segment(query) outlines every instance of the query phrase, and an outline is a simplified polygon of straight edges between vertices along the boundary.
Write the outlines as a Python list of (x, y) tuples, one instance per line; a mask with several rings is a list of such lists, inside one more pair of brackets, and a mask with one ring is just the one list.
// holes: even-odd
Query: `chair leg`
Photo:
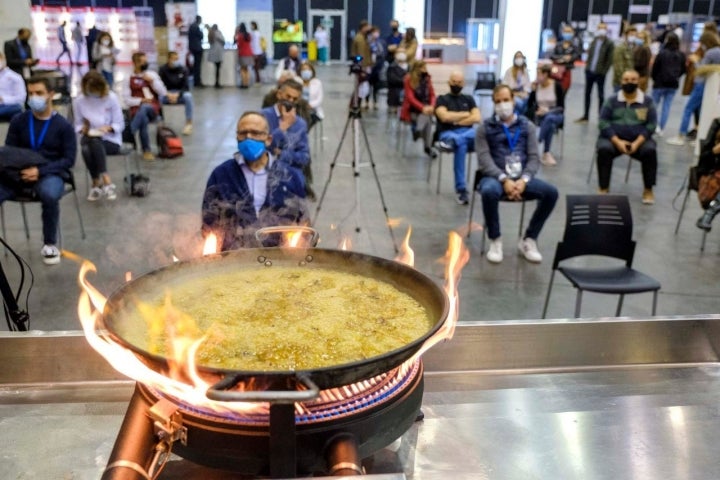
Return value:
[(684, 197), (683, 200), (680, 212), (679, 213), (677, 222), (674, 233), (676, 235), (678, 233), (683, 216), (687, 201), (688, 198), (690, 193), (690, 189), (688, 188)]
[(615, 316), (618, 317), (620, 316), (624, 300), (624, 294), (620, 294)]
[(551, 273), (551, 276), (549, 282), (548, 289), (546, 295), (542, 313), (542, 319), (545, 319), (549, 303), (550, 296), (553, 284), (553, 283), (555, 272), (554, 268)]
[[(4, 214), (4, 206), (1, 202), (0, 205), (0, 222), (2, 230), (2, 235), (4, 240), (7, 241), (6, 228)], [(8, 251), (6, 247), (4, 249), (5, 253), (5, 257), (9, 256), (8, 255)]]
[(596, 154), (594, 154), (591, 161), (590, 166), (587, 177), (586, 182), (589, 185), (592, 175), (595, 165), (596, 159)]
[(654, 316), (656, 315), (657, 300), (659, 291), (657, 290), (656, 289), (653, 293), (653, 297), (651, 315)]
[(519, 227), (518, 233), (518, 237), (521, 238), (523, 233), (524, 218), (525, 212), (525, 206), (526, 202), (522, 200), (521, 205), (521, 213)]
[(472, 164), (472, 152), (468, 152), (466, 158), (467, 156), (466, 163), (466, 184), (470, 184), (471, 180), (470, 175)]
[[(442, 155), (440, 154), (437, 159), (438, 163), (438, 172), (437, 177), (436, 192), (437, 196), (440, 192), (440, 188), (442, 172)], [(431, 165), (433, 161), (431, 157), (430, 159)]]
[(27, 219), (25, 206), (23, 202), (20, 202), (21, 211), (23, 220), (26, 238), (29, 242), (30, 238), (30, 234)]
[(700, 251), (703, 252), (704, 252), (706, 240), (707, 234), (709, 232), (703, 231), (701, 246)]
[(483, 225), (482, 235), (480, 257), (484, 256), (485, 250), (485, 246), (487, 234), (487, 229), (485, 225)]
[(86, 234), (82, 217), (81, 212), (79, 200), (76, 190), (73, 190), (73, 194), (74, 200), (75, 205), (81, 231), (81, 237), (84, 241), (86, 238)]
[[(471, 196), (469, 216), (467, 228), (467, 238), (469, 239), (471, 235), (472, 229), (472, 224), (475, 201), (475, 200), (477, 192), (473, 191), (472, 193), (471, 191)], [(3, 224), (3, 233), (4, 231), (4, 222)], [(1, 209), (1, 204), (0, 207)]]
[(628, 183), (633, 159), (632, 158), (632, 157), (628, 155), (628, 164), (625, 177), (625, 183)]
[(576, 299), (575, 311), (574, 315), (575, 319), (580, 317), (581, 310), (582, 296), (582, 290), (578, 288)]

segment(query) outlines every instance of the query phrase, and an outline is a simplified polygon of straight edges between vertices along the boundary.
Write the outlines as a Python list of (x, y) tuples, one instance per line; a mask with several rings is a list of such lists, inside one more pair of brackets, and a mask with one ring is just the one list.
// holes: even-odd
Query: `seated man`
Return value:
[(275, 71), (275, 79), (279, 80), (282, 74), (286, 71), (291, 71), (295, 75), (299, 75), (299, 71), (301, 63), (300, 52), (298, 46), (293, 44), (288, 47), (288, 56), (279, 61)]
[(490, 243), (487, 259), (493, 263), (501, 263), (503, 254), (499, 218), (499, 200), (504, 197), (512, 201), (537, 200), (538, 204), (523, 237), (517, 247), (526, 260), (539, 264), (543, 259), (537, 248), (537, 239), (544, 224), (554, 208), (558, 195), (557, 188), (535, 177), (539, 167), (538, 149), (535, 126), (526, 117), (515, 115), (513, 93), (509, 86), (503, 84), (495, 87), (493, 93), (495, 115), (485, 121), (478, 127), (475, 145), (479, 168), (483, 175), (478, 188), (482, 198), (484, 218)]
[(26, 168), (20, 171), (21, 185), (13, 184), (4, 177), (0, 177), (0, 203), (14, 198), (19, 194), (33, 194), (41, 201), (44, 245), (41, 251), (43, 262), (49, 265), (60, 263), (60, 252), (56, 245), (57, 241), (60, 211), (59, 202), (64, 192), (64, 185), (75, 162), (77, 149), (76, 136), (72, 125), (64, 118), (53, 110), (52, 101), (54, 93), (47, 78), (35, 77), (28, 80), (27, 87), (29, 110), (15, 116), (10, 123), (5, 145), (30, 149), (40, 154), (47, 162), (43, 164)]
[(223, 251), (237, 248), (258, 246), (253, 235), (258, 228), (270, 226), (296, 224), (304, 218), (303, 199), (305, 195), (304, 181), (300, 171), (278, 160), (268, 149), (272, 140), (265, 117), (257, 112), (246, 112), (238, 119), (236, 136), (239, 151), (234, 157), (215, 168), (209, 177), (203, 199), (202, 218), (204, 235), (212, 232), (217, 235)]
[(149, 70), (145, 52), (135, 52), (132, 56), (134, 71), (124, 86), (124, 97), (126, 105), (130, 106), (131, 121), (130, 125), (132, 133), (140, 132), (140, 139), (144, 160), (151, 161), (156, 158), (151, 152), (148, 128), (149, 124), (157, 118), (160, 113), (160, 98), (167, 96), (167, 89), (157, 73)]
[(22, 76), (10, 69), (7, 65), (4, 54), (0, 52), (0, 121), (8, 121), (16, 114), (21, 112), (26, 98), (26, 91), (25, 82)]
[[(302, 79), (291, 71), (284, 71), (277, 83), (277, 87), (270, 90), (263, 98), (261, 108), (272, 107), (277, 101), (277, 93), (280, 85), (281, 85), (287, 80), (292, 79), (296, 81), (297, 83), (302, 84)], [(309, 126), (312, 120), (312, 109), (307, 100), (301, 97), (296, 104), (297, 115), (301, 117)]]
[(293, 80), (286, 80), (278, 89), (276, 96), (276, 101), (274, 105), (261, 110), (268, 123), (272, 139), (270, 150), (283, 163), (301, 169), (310, 166), (310, 156), (307, 135), (307, 123), (298, 116), (296, 106), (302, 95), (302, 85)]
[(606, 100), (601, 110), (599, 123), (600, 135), (597, 144), (597, 164), (600, 193), (609, 193), (613, 160), (624, 153), (641, 162), (644, 187), (642, 198), (642, 204), (654, 204), (654, 195), (652, 189), (656, 182), (657, 164), (656, 144), (651, 138), (657, 126), (657, 118), (655, 106), (650, 98), (638, 89), (639, 73), (633, 70), (627, 70), (621, 76), (621, 91)]
[(475, 130), (472, 126), (480, 122), (481, 118), (480, 113), (472, 96), (462, 94), (462, 90), (465, 84), (463, 72), (453, 71), (449, 79), (450, 93), (438, 97), (435, 106), (435, 114), (438, 119), (437, 128), (440, 140), (446, 149), (452, 149), (454, 153), (454, 169), (456, 200), (459, 205), (468, 205), (468, 193), (466, 185), (465, 157), (468, 151), (474, 151)]
[(189, 88), (188, 78), (189, 76), (188, 71), (180, 60), (177, 52), (171, 51), (168, 54), (168, 62), (160, 68), (159, 73), (160, 78), (169, 92), (161, 99), (163, 104), (167, 105), (184, 104), (186, 123), (182, 131), (183, 136), (192, 134), (193, 100)]

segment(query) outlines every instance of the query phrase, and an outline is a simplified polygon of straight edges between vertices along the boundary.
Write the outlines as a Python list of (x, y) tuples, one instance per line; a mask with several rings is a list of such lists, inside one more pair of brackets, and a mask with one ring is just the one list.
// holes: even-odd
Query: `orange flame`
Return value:
[(388, 226), (389, 226), (392, 228), (394, 228), (400, 225), (403, 221), (403, 219), (401, 218), (389, 218), (387, 222)]
[(411, 267), (414, 267), (414, 252), (409, 243), (413, 227), (409, 226), (404, 240), (402, 244), (400, 249), (400, 253), (396, 256), (395, 261), (402, 263)]
[(455, 231), (449, 232), (448, 247), (444, 258), (445, 262), (445, 279), (444, 288), (448, 297), (449, 305), (448, 316), (442, 327), (431, 337), (424, 343), (422, 347), (414, 356), (413, 360), (418, 358), (427, 350), (441, 341), (448, 340), (452, 338), (459, 316), (459, 303), (458, 286), (461, 276), (461, 271), (467, 263), (469, 259), (469, 251), (464, 244), (461, 236)]
[[(172, 254), (172, 259), (173, 263), (177, 263), (181, 261), (180, 260), (176, 255)], [(214, 251), (213, 253), (215, 253)]]
[(283, 245), (290, 248), (296, 248), (301, 247), (304, 242), (302, 242), (303, 232), (299, 230), (287, 233), (283, 235)]
[(342, 238), (341, 242), (339, 243), (338, 248), (340, 250), (347, 251), (352, 249), (352, 242), (350, 238), (346, 236)]
[(211, 386), (202, 379), (196, 368), (194, 359), (197, 350), (205, 338), (195, 339), (187, 337), (178, 337), (173, 340), (173, 350), (177, 356), (174, 360), (173, 372), (174, 378), (153, 370), (147, 366), (131, 351), (98, 333), (98, 325), (107, 300), (100, 292), (87, 281), (88, 272), (96, 272), (95, 266), (87, 261), (83, 261), (79, 272), (79, 283), (82, 288), (78, 304), (78, 313), (86, 339), (93, 348), (109, 362), (111, 366), (124, 375), (150, 387), (161, 391), (185, 403), (207, 408), (220, 413), (259, 411), (265, 411), (267, 405), (237, 402), (230, 403), (214, 401), (207, 398), (206, 391)]
[(128, 270), (125, 274), (125, 280), (126, 282), (130, 282), (132, 279), (132, 273), (129, 271)]
[(214, 254), (218, 252), (218, 242), (217, 237), (213, 232), (207, 235), (204, 243), (202, 255), (205, 256)]

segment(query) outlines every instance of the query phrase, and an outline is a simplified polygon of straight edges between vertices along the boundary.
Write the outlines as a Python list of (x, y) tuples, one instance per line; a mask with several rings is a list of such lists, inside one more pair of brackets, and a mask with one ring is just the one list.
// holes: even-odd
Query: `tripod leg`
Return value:
[(392, 242), (395, 254), (399, 252), (393, 230), (391, 224), (387, 207), (376, 168), (369, 142), (365, 129), (358, 118), (358, 124), (363, 136), (368, 153), (369, 162), (371, 166), (378, 190), (381, 203)]
[(332, 176), (337, 160), (338, 160), (347, 131), (352, 119), (349, 117), (343, 130), (341, 138), (338, 144), (336, 152), (330, 165), (329, 173), (321, 195), (318, 201), (316, 209), (315, 214), (312, 220), (311, 225), (315, 225), (331, 180)]

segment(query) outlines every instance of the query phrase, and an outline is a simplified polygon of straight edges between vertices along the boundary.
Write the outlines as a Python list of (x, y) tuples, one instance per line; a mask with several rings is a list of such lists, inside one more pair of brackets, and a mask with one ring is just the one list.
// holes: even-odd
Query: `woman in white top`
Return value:
[(264, 68), (267, 61), (264, 55), (265, 53), (262, 47), (262, 37), (257, 24), (254, 20), (250, 22), (251, 28), (250, 34), (251, 38), (251, 48), (254, 59), (254, 63), (253, 67), (255, 72), (256, 82), (258, 85), (261, 81), (260, 71)]
[(315, 68), (308, 62), (304, 62), (300, 68), (300, 75), (303, 81), (303, 96), (306, 100), (312, 109), (311, 117), (311, 121), (307, 129), (310, 129), (316, 123), (324, 118), (324, 112), (322, 107), (323, 97), (323, 86), (321, 80), (316, 77)]
[(208, 39), (210, 46), (207, 57), (208, 62), (214, 63), (216, 68), (215, 83), (215, 88), (221, 88), (220, 81), (220, 72), (224, 54), (225, 40), (224, 36), (218, 28), (217, 24), (214, 24), (209, 30), (208, 35)]
[(529, 98), (527, 106), (527, 117), (540, 126), (537, 136), (538, 142), (544, 144), (543, 154), (541, 158), (541, 164), (548, 166), (553, 166), (557, 163), (550, 150), (553, 137), (557, 129), (562, 127), (564, 123), (564, 98), (565, 92), (560, 81), (556, 81), (551, 77), (553, 64), (542, 64), (537, 71), (537, 79), (532, 86), (533, 90)]
[(73, 109), (76, 131), (81, 134), (81, 150), (84, 161), (92, 179), (92, 187), (87, 198), (91, 202), (105, 197), (109, 200), (117, 199), (116, 188), (107, 172), (107, 155), (114, 155), (119, 153), (122, 143), (122, 133), (124, 126), (124, 121), (119, 101), (114, 92), (110, 91), (109, 86), (102, 75), (96, 71), (91, 70), (83, 78), (81, 82), (82, 93), (73, 101)]
[(328, 61), (329, 40), (328, 33), (325, 29), (322, 24), (318, 24), (314, 33), (314, 40), (315, 38), (318, 54), (318, 60), (322, 65), (327, 65)]
[(517, 51), (514, 56), (513, 65), (505, 73), (503, 79), (503, 83), (509, 86), (513, 92), (515, 104), (515, 114), (525, 114), (528, 100), (531, 89), (531, 83), (528, 71), (525, 57), (521, 51)]
[(101, 32), (93, 45), (92, 52), (92, 59), (97, 63), (97, 67), (102, 74), (111, 89), (112, 89), (114, 81), (114, 68), (116, 61), (116, 56), (119, 51), (114, 47), (114, 43), (111, 35), (107, 32)]

